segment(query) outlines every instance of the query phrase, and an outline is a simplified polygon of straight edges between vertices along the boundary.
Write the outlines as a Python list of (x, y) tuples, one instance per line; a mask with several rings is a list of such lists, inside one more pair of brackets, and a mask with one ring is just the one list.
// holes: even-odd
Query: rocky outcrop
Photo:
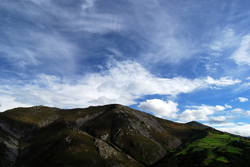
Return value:
[(105, 159), (114, 158), (112, 157), (119, 158), (119, 152), (112, 147), (108, 145), (108, 144), (103, 141), (99, 139), (95, 139), (94, 145), (98, 148), (98, 151), (101, 157)]
[(82, 117), (78, 118), (75, 122), (78, 129), (79, 128), (86, 123), (91, 120), (99, 116), (101, 113), (97, 113), (97, 114), (90, 115), (86, 115), (83, 119)]
[(52, 123), (58, 119), (58, 115), (54, 115), (52, 116), (51, 116), (42, 120), (43, 121), (39, 122), (38, 126), (41, 127), (46, 126)]

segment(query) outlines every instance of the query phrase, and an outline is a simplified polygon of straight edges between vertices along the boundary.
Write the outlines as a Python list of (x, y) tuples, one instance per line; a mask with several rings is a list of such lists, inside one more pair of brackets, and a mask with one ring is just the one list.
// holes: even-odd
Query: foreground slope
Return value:
[[(195, 162), (198, 166), (215, 164), (224, 165), (231, 161), (236, 161), (237, 157), (249, 152), (249, 142), (246, 138), (234, 137), (228, 134), (224, 134), (198, 123), (194, 122), (186, 124), (182, 124), (158, 118), (146, 113), (135, 110), (121, 105), (114, 104), (103, 106), (91, 107), (83, 109), (73, 109), (65, 110), (41, 106), (37, 106), (29, 108), (18, 108), (10, 110), (0, 114), (0, 165), (3, 166), (105, 166), (164, 166), (185, 166), (185, 164), (180, 164), (178, 158), (184, 162), (197, 156), (196, 153), (202, 156)], [(225, 154), (233, 155), (231, 158), (223, 155)]]

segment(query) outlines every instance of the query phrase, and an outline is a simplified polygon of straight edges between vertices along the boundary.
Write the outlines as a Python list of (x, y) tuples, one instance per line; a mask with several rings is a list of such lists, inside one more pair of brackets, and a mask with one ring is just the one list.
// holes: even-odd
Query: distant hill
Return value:
[(205, 125), (195, 121), (190, 121), (192, 122), (188, 122), (187, 124), (192, 126), (195, 127), (207, 128), (209, 127)]
[(196, 166), (247, 166), (250, 162), (250, 140), (246, 138), (235, 136), (215, 130), (197, 122), (191, 122), (186, 124), (176, 123), (171, 121), (158, 118), (146, 113), (124, 106), (116, 104), (102, 106), (90, 107), (83, 109), (79, 108), (73, 109), (65, 109), (53, 108), (42, 106), (37, 106), (29, 108), (17, 108), (0, 113), (0, 166), (7, 167), (40, 167), (55, 166), (104, 167), (115, 166), (120, 167), (125, 166), (137, 167), (152, 166), (158, 167), (163, 166), (177, 167)]

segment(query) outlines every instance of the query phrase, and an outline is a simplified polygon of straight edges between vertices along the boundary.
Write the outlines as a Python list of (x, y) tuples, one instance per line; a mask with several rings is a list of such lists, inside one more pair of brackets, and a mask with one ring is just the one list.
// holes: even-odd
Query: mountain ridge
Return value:
[[(91, 106), (87, 108), (63, 109), (41, 106), (28, 107), (24, 108), (22, 107), (8, 110), (0, 114), (0, 161), (2, 166), (54, 166), (58, 165), (63, 166), (67, 165), (78, 166), (110, 166), (147, 166), (167, 164), (171, 162), (179, 164), (173, 157), (182, 156), (181, 152), (186, 152), (179, 148), (187, 148), (191, 152), (197, 148), (189, 146), (189, 145), (208, 136), (212, 136), (217, 133), (221, 137), (223, 133), (196, 122), (192, 122), (184, 124), (158, 118), (150, 114), (146, 113), (118, 104), (112, 104), (103, 106)], [(217, 152), (213, 152), (215, 157), (210, 163), (205, 163), (205, 157), (203, 162), (198, 163), (208, 166), (218, 157)], [(244, 138), (239, 140), (248, 144)], [(245, 149), (238, 150), (239, 153)], [(228, 141), (229, 146), (232, 141)], [(196, 146), (200, 149), (198, 143)]]

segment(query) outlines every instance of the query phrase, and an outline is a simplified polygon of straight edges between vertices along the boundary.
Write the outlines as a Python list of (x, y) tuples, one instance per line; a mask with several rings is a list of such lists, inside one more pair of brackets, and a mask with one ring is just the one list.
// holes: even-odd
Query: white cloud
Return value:
[(235, 80), (231, 79), (233, 78), (228, 76), (226, 77), (222, 77), (218, 80), (216, 80), (211, 77), (207, 77), (207, 78), (206, 80), (207, 84), (211, 85), (220, 86), (227, 86), (236, 84), (241, 82), (241, 81), (237, 79)]
[[(111, 103), (119, 103), (125, 105), (129, 105), (136, 104), (137, 99), (146, 95), (152, 95), (156, 94), (163, 95), (170, 95), (174, 97), (181, 93), (189, 93), (201, 89), (205, 89), (213, 85), (219, 87), (230, 85), (238, 83), (238, 81), (231, 78), (222, 78), (218, 80), (215, 80), (210, 77), (213, 82), (208, 82), (207, 79), (195, 79), (193, 80), (181, 77), (169, 78), (164, 78), (158, 77), (152, 74), (144, 68), (138, 63), (130, 61), (116, 62), (118, 61), (111, 60), (106, 68), (103, 68), (102, 72), (98, 73), (90, 73), (74, 81), (70, 81), (51, 75), (38, 75), (36, 79), (31, 82), (23, 83), (8, 80), (6, 84), (9, 85), (10, 96), (18, 102), (24, 104), (27, 102), (34, 105), (46, 105), (64, 108), (80, 107), (84, 107), (92, 105), (99, 105)], [(6, 86), (3, 81), (1, 87)], [(8, 105), (1, 102), (2, 106)], [(4, 107), (3, 106), (1, 110), (2, 112)]]
[(213, 123), (223, 123), (227, 122), (227, 118), (224, 116), (219, 116), (217, 117), (209, 117), (209, 118), (208, 122)]
[(236, 52), (232, 55), (232, 59), (234, 59), (237, 64), (242, 65), (250, 65), (250, 50), (249, 52), (250, 48), (250, 35), (247, 35), (242, 38), (240, 46)]
[(250, 116), (250, 111), (249, 110), (247, 111), (241, 115), (245, 116)]
[(171, 118), (175, 118), (177, 117), (178, 107), (177, 109), (178, 104), (170, 100), (168, 101), (167, 102), (159, 99), (150, 99), (152, 100), (147, 100), (144, 102), (140, 102), (140, 104), (138, 106), (140, 109), (154, 113), (155, 115), (159, 117)]
[(230, 112), (237, 113), (242, 113), (244, 110), (240, 108), (237, 108), (233, 110)]
[(29, 102), (25, 103), (26, 102), (19, 102), (15, 99), (16, 98), (10, 95), (0, 95), (0, 112), (5, 111), (9, 109), (20, 107), (31, 107), (33, 104)]
[(212, 106), (203, 105), (201, 106), (190, 106), (188, 107), (192, 109), (187, 109), (182, 113), (178, 117), (180, 121), (185, 122), (189, 122), (194, 120), (197, 121), (207, 121), (209, 119), (208, 116), (213, 114), (218, 111), (222, 111), (225, 110), (225, 107), (220, 105)]
[(238, 97), (238, 100), (241, 102), (246, 102), (250, 100), (247, 98), (242, 97)]
[(231, 108), (233, 107), (227, 104), (225, 104), (225, 107), (227, 108)]
[(211, 125), (211, 126), (216, 128), (217, 129), (221, 131), (223, 131), (238, 135), (249, 137), (250, 135), (250, 124), (246, 123), (237, 123), (239, 124), (233, 123), (224, 123), (226, 124), (222, 124), (218, 125), (220, 124)]

